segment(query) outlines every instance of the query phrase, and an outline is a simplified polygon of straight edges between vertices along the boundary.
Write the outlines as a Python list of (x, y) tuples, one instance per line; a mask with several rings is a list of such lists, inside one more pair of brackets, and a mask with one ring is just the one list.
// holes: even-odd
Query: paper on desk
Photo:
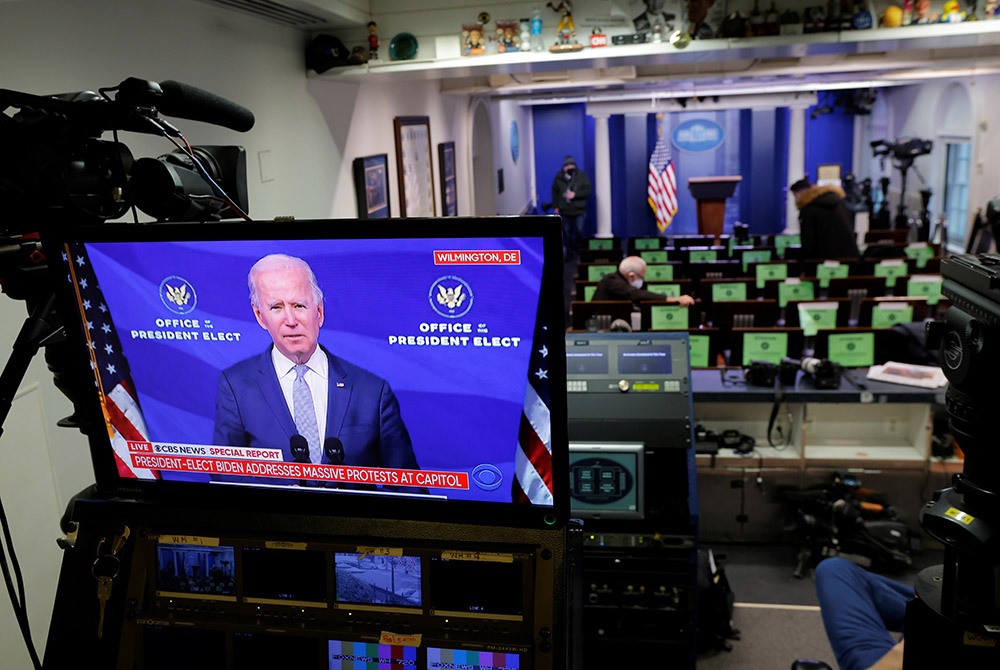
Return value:
[(870, 367), (867, 375), (868, 379), (925, 388), (937, 388), (947, 384), (947, 378), (939, 367), (900, 363), (890, 361), (883, 365), (875, 365)]

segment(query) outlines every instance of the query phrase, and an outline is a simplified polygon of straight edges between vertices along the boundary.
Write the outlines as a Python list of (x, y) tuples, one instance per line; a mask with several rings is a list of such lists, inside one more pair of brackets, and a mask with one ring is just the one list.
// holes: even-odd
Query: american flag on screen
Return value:
[(528, 377), (515, 457), (515, 476), (512, 486), (513, 502), (547, 505), (553, 505), (552, 482), (552, 466), (549, 399), (547, 329), (542, 324), (542, 314), (540, 306), (536, 319), (528, 368)]
[(668, 144), (663, 140), (662, 134), (659, 134), (649, 162), (648, 187), (648, 200), (655, 214), (658, 228), (661, 232), (665, 230), (678, 210), (676, 178), (672, 159)]
[(101, 396), (105, 419), (119, 475), (125, 478), (159, 478), (158, 471), (132, 466), (127, 440), (149, 440), (149, 433), (135, 392), (128, 365), (122, 350), (121, 344), (83, 243), (67, 245), (62, 257), (67, 266), (67, 280), (72, 284), (83, 324), (95, 385)]

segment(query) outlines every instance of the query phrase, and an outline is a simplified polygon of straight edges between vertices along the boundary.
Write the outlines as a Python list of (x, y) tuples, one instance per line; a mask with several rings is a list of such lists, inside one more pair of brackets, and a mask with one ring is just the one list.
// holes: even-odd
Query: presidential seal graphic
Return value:
[(178, 276), (169, 276), (162, 281), (159, 288), (159, 294), (162, 302), (169, 310), (177, 314), (188, 314), (195, 309), (197, 302), (197, 296), (193, 286), (186, 280)]
[(438, 315), (448, 318), (459, 318), (468, 313), (473, 303), (473, 293), (468, 283), (456, 276), (448, 275), (439, 278), (432, 283), (428, 297), (431, 306)]

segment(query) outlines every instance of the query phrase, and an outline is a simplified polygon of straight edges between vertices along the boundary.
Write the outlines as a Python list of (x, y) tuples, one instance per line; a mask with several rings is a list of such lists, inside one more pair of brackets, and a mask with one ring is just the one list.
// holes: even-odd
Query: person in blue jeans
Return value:
[(907, 602), (916, 595), (913, 588), (873, 573), (849, 561), (839, 558), (828, 558), (820, 563), (815, 570), (816, 589), (825, 629), (839, 666), (840, 670), (902, 670), (903, 642), (896, 642), (889, 631), (902, 632)]
[(577, 167), (575, 159), (568, 154), (564, 159), (564, 166), (555, 177), (552, 186), (552, 202), (555, 212), (561, 216), (563, 225), (563, 242), (567, 257), (573, 256), (579, 251), (582, 240), (587, 201), (592, 189), (591, 183), (587, 175)]

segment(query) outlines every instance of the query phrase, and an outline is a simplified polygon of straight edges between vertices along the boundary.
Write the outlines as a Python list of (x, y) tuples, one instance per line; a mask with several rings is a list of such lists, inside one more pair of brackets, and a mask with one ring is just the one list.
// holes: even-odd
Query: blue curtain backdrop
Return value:
[[(726, 204), (725, 231), (731, 231), (734, 222), (748, 223), (753, 234), (774, 234), (784, 229), (787, 186), (802, 175), (788, 175), (789, 113), (788, 108), (760, 110), (730, 110), (670, 113), (663, 118), (664, 140), (669, 141), (678, 183), (679, 211), (666, 231), (668, 235), (692, 234), (697, 232), (696, 204), (687, 187), (687, 178), (701, 176), (741, 175), (743, 180)], [(648, 162), (656, 141), (658, 122), (655, 113), (644, 116), (613, 115), (609, 122), (613, 233), (618, 237), (656, 236), (655, 218), (647, 202)], [(551, 185), (567, 152), (575, 156), (580, 167), (594, 180), (594, 119), (586, 114), (585, 103), (561, 105), (540, 105), (533, 108), (536, 172), (539, 203), (551, 202)], [(805, 154), (807, 171), (814, 180), (817, 164), (840, 163), (844, 172), (850, 171), (853, 142), (853, 118), (838, 107), (834, 113), (811, 119), (807, 109)], [(723, 128), (723, 143), (707, 151), (693, 152), (676, 147), (671, 139), (679, 124), (698, 119), (710, 120)], [(585, 233), (592, 236), (596, 231), (596, 195), (589, 200)]]
[[(841, 175), (853, 171), (853, 140), (854, 116), (847, 114), (841, 106), (834, 106), (835, 93), (820, 93), (819, 98), (820, 105), (833, 105), (833, 112), (812, 118), (812, 113), (815, 107), (811, 107), (806, 110), (805, 131), (805, 166), (808, 175), (813, 182), (817, 177), (817, 166), (824, 164), (841, 164)], [(790, 180), (794, 181), (802, 176), (798, 175)]]

